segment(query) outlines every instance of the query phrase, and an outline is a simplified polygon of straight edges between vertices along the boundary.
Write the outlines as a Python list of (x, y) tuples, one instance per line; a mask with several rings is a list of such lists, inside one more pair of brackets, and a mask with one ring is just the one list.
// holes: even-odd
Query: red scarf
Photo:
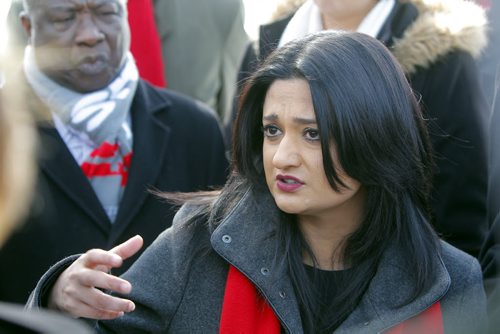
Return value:
[[(220, 334), (251, 334), (256, 333), (275, 334), (279, 334), (281, 330), (281, 326), (279, 321), (273, 310), (257, 290), (251, 281), (234, 267), (230, 265), (226, 284), (221, 317), (220, 328)], [(424, 312), (390, 329), (386, 334), (415, 334), (419, 333), (432, 334), (443, 334), (444, 332), (440, 303), (437, 302)]]
[(257, 334), (261, 333), (270, 334), (279, 334), (281, 329), (280, 323), (273, 310), (251, 282), (239, 271), (235, 267), (230, 266), (226, 284), (220, 324), (220, 334), (232, 334), (236, 333), (241, 334)]

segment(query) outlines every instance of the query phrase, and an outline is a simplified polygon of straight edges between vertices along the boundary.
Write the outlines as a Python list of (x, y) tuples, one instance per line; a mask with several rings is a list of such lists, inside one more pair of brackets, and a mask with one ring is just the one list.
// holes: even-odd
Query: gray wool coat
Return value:
[[(274, 234), (279, 213), (269, 194), (255, 194), (249, 189), (238, 204), (224, 220), (215, 227), (211, 222), (186, 224), (186, 218), (197, 208), (186, 204), (177, 214), (172, 227), (162, 233), (122, 277), (130, 281), (134, 289), (128, 297), (136, 303), (136, 311), (115, 320), (99, 322), (97, 326), (99, 332), (136, 333), (218, 333), (226, 280), (229, 264), (235, 266), (253, 282), (274, 310), (286, 333), (302, 333), (301, 317), (291, 281), (285, 269), (274, 262), (274, 253), (278, 251)], [(401, 302), (408, 297), (412, 282), (412, 269), (405, 266), (401, 254), (406, 251), (390, 245), (380, 262), (379, 268), (358, 306), (334, 333), (381, 333), (402, 322), (424, 311), (438, 300), (441, 304), (445, 333), (483, 333), (486, 322), (486, 300), (482, 285), (481, 271), (477, 260), (446, 243), (441, 242), (441, 254), (436, 254), (433, 265), (436, 273), (434, 285), (411, 302), (401, 306)], [(30, 301), (30, 307), (40, 307), (44, 292), (58, 274), (71, 259), (66, 259), (47, 272), (38, 285)]]

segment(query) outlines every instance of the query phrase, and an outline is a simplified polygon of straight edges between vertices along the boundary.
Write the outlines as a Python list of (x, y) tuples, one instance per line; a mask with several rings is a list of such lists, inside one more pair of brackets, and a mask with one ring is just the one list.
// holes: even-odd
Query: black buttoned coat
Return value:
[[(191, 99), (167, 90), (159, 90), (140, 80), (131, 108), (133, 140), (133, 156), (127, 184), (115, 223), (111, 223), (84, 174), (52, 124), (40, 123), (38, 127), (41, 141), (40, 147), (39, 178), (30, 216), (0, 250), (0, 300), (24, 303), (40, 277), (50, 266), (66, 256), (95, 248), (108, 249), (139, 233), (144, 239), (146, 248), (164, 229), (170, 226), (174, 213), (173, 207), (157, 199), (149, 190), (158, 190), (171, 192), (204, 190), (224, 184), (227, 172), (227, 164), (224, 145), (219, 125), (211, 110)], [(136, 257), (125, 262), (119, 273), (127, 269)]]

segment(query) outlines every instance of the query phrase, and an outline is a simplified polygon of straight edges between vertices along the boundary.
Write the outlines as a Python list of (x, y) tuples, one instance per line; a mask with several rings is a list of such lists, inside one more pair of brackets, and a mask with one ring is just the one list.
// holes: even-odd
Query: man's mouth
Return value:
[(85, 74), (90, 75), (95, 75), (99, 74), (104, 71), (107, 67), (107, 63), (105, 57), (99, 56), (97, 57), (87, 57), (82, 60), (78, 65), (78, 69)]

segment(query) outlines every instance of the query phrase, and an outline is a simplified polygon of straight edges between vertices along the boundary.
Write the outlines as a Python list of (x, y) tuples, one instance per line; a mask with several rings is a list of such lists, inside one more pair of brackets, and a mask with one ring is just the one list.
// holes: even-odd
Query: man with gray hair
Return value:
[[(37, 123), (41, 139), (39, 163), (39, 178), (32, 213), (23, 226), (15, 232), (0, 252), (0, 265), (5, 269), (0, 276), (0, 300), (24, 302), (40, 277), (51, 265), (66, 256), (95, 248), (110, 248), (137, 234), (143, 237), (145, 245), (150, 244), (161, 231), (170, 226), (174, 211), (169, 204), (160, 203), (149, 190), (168, 191), (192, 191), (208, 189), (224, 183), (227, 171), (223, 141), (219, 125), (212, 111), (188, 98), (172, 92), (155, 88), (140, 79), (132, 56), (129, 51), (130, 39), (125, 0), (24, 0), (24, 11), (21, 16), (21, 22), (29, 37), (23, 60), (23, 66), (31, 110), (41, 117)], [(129, 267), (130, 261), (117, 270), (118, 274)]]

